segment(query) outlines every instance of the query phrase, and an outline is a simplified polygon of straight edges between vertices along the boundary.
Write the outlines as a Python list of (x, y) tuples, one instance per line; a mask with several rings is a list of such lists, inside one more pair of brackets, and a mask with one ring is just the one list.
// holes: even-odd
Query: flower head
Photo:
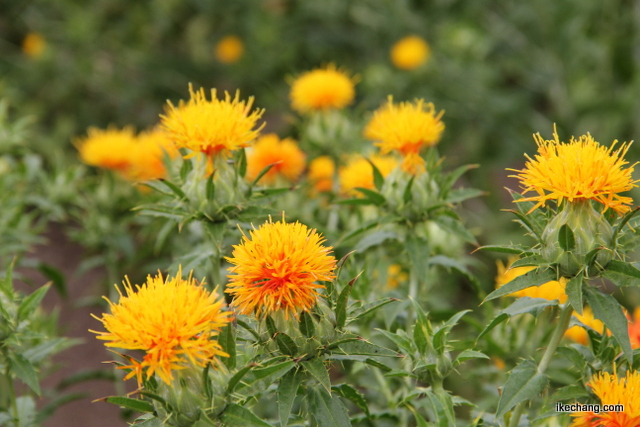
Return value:
[(422, 148), (436, 145), (439, 141), (444, 130), (445, 126), (441, 119), (443, 111), (436, 113), (434, 105), (430, 103), (425, 103), (423, 99), (417, 99), (413, 103), (403, 102), (395, 105), (390, 95), (387, 103), (375, 111), (364, 131), (364, 136), (370, 140), (375, 141), (375, 145), (379, 146), (383, 154), (387, 154), (395, 150), (404, 156), (404, 160), (402, 165), (403, 169), (411, 173), (415, 173), (424, 169), (424, 161), (419, 154)]
[(131, 153), (136, 145), (136, 137), (133, 128), (129, 127), (122, 129), (117, 129), (111, 127), (105, 130), (94, 128), (88, 128), (88, 137), (80, 140), (76, 144), (82, 161), (89, 165), (118, 171), (124, 174), (131, 167)]
[(144, 368), (148, 379), (155, 373), (164, 381), (169, 384), (173, 378), (172, 371), (182, 369), (190, 365), (204, 366), (216, 356), (227, 356), (214, 338), (230, 319), (230, 313), (222, 311), (223, 303), (215, 291), (211, 292), (192, 278), (182, 279), (180, 270), (176, 277), (163, 279), (160, 273), (154, 277), (149, 275), (145, 284), (133, 288), (128, 280), (124, 283), (125, 295), (116, 287), (120, 296), (119, 300), (116, 304), (108, 300), (111, 314), (104, 314), (100, 320), (108, 332), (90, 331), (98, 334), (97, 339), (108, 341), (104, 346), (132, 350), (142, 350), (146, 352), (142, 362), (132, 361), (133, 365), (124, 367), (134, 369), (125, 379), (137, 374), (139, 383)]
[[(510, 294), (507, 296), (518, 297), (542, 298), (549, 300), (558, 300), (561, 304), (567, 301), (567, 296), (565, 292), (566, 282), (566, 278), (561, 278), (560, 281), (551, 281), (539, 286), (533, 286)], [(510, 282), (516, 278), (534, 269), (534, 267), (520, 267), (510, 268), (511, 264), (518, 258), (510, 257), (506, 266), (500, 261), (497, 262), (498, 272), (496, 279), (496, 287), (498, 288)]]
[(25, 55), (33, 59), (40, 57), (44, 51), (46, 47), (46, 42), (44, 38), (41, 34), (37, 33), (28, 33), (26, 37), (23, 40), (22, 45), (22, 49)]
[(237, 62), (242, 56), (244, 52), (244, 46), (240, 38), (232, 34), (221, 39), (216, 45), (214, 51), (216, 58), (221, 62), (225, 64), (231, 64)]
[(617, 374), (610, 374), (605, 372), (601, 372), (593, 376), (587, 384), (599, 399), (602, 405), (624, 405), (624, 410), (620, 412), (577, 412), (570, 414), (574, 418), (571, 427), (597, 427), (601, 426), (614, 427), (636, 427), (640, 425), (640, 373), (636, 371), (627, 371), (626, 376), (620, 379)]
[(354, 83), (353, 78), (349, 77), (346, 72), (340, 71), (332, 64), (323, 69), (316, 69), (302, 74), (294, 80), (291, 86), (290, 97), (293, 109), (301, 113), (306, 113), (318, 110), (337, 109), (341, 109), (352, 103), (355, 95)]
[(530, 211), (545, 205), (548, 200), (555, 200), (559, 206), (565, 199), (569, 202), (587, 200), (593, 200), (604, 205), (605, 210), (610, 208), (619, 213), (628, 212), (632, 199), (618, 194), (637, 186), (632, 176), (635, 164), (625, 168), (628, 163), (623, 158), (631, 144), (623, 144), (616, 149), (617, 140), (608, 148), (595, 141), (590, 134), (583, 135), (576, 139), (572, 137), (569, 143), (561, 142), (554, 128), (554, 140), (543, 140), (539, 133), (534, 136), (539, 152), (532, 160), (528, 155), (524, 170), (512, 170), (520, 174), (512, 176), (518, 179), (523, 187), (523, 193), (534, 192), (538, 195), (519, 199), (519, 201), (535, 201), (536, 205)]
[[(601, 334), (604, 332), (604, 324), (599, 320), (594, 317), (592, 310), (588, 307), (584, 307), (582, 316), (574, 311), (573, 315), (579, 322)], [(565, 332), (564, 336), (580, 344), (585, 345), (588, 343), (588, 334), (585, 328), (579, 325), (574, 325)]]
[(181, 100), (177, 108), (169, 101), (165, 115), (161, 115), (161, 124), (178, 148), (184, 147), (196, 152), (202, 152), (208, 155), (213, 156), (246, 147), (258, 136), (260, 130), (264, 124), (256, 129), (256, 123), (261, 117), (265, 110), (256, 110), (250, 112), (254, 97), (249, 98), (247, 102), (239, 100), (239, 91), (233, 99), (227, 91), (223, 100), (218, 99), (215, 88), (211, 92), (211, 101), (207, 100), (205, 92), (203, 88), (195, 92), (190, 84), (189, 88), (191, 99), (186, 103)]
[(130, 166), (126, 174), (129, 179), (136, 180), (147, 180), (163, 178), (166, 174), (164, 159), (165, 154), (171, 158), (176, 157), (179, 153), (175, 146), (164, 130), (157, 128), (140, 133), (137, 138), (137, 142), (129, 156)]
[(257, 139), (250, 152), (247, 153), (247, 178), (251, 180), (255, 179), (262, 170), (269, 165), (273, 165), (269, 171), (260, 179), (264, 182), (273, 183), (279, 175), (291, 182), (296, 181), (304, 171), (306, 156), (295, 141), (289, 138), (281, 139), (275, 134), (268, 134), (262, 136)]
[(402, 283), (406, 282), (409, 278), (407, 273), (403, 270), (401, 265), (397, 264), (390, 264), (387, 269), (387, 287), (390, 289), (394, 289), (398, 287)]
[[(345, 166), (340, 168), (339, 173), (340, 191), (344, 194), (352, 196), (361, 197), (362, 195), (356, 188), (375, 189), (374, 180), (373, 169), (367, 159), (360, 156), (350, 158)], [(373, 155), (369, 160), (375, 165), (384, 177), (388, 176), (398, 165), (398, 161), (393, 157), (389, 156)]]
[(320, 156), (311, 161), (309, 165), (308, 178), (317, 192), (328, 192), (332, 190), (336, 166), (332, 158), (328, 156)]
[(640, 349), (640, 307), (636, 307), (633, 313), (632, 317), (629, 322), (628, 329), (631, 345), (633, 349)]
[(418, 36), (412, 35), (403, 38), (394, 44), (390, 53), (392, 63), (399, 69), (408, 70), (412, 70), (423, 64), (429, 59), (430, 53), (430, 47), (424, 39)]
[(315, 231), (300, 223), (285, 223), (284, 219), (275, 223), (270, 220), (259, 228), (250, 232), (250, 236), (244, 235), (242, 243), (235, 246), (231, 257), (225, 258), (234, 266), (229, 269), (229, 283), (225, 292), (234, 296), (233, 304), (241, 314), (255, 313), (258, 317), (282, 310), (287, 318), (292, 314), (297, 317), (300, 310), (306, 311), (314, 306), (319, 295), (316, 290), (325, 287), (315, 282), (332, 280), (335, 276), (333, 272), (336, 266), (336, 260), (330, 253), (332, 248), (323, 246), (324, 238)]

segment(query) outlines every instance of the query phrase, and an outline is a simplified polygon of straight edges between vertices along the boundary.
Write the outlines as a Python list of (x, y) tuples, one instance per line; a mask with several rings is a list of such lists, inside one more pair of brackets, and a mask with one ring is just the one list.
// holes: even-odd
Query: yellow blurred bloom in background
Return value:
[(333, 189), (333, 185), (336, 167), (334, 160), (329, 156), (321, 156), (312, 160), (309, 165), (308, 178), (309, 182), (313, 185), (314, 190), (317, 192), (328, 192)]
[(135, 133), (133, 127), (126, 127), (122, 129), (111, 127), (105, 130), (92, 127), (88, 129), (86, 138), (78, 140), (76, 144), (81, 160), (86, 164), (103, 168), (114, 170), (126, 175), (131, 165), (131, 154), (135, 151), (135, 147), (137, 142)]
[[(373, 170), (368, 160), (361, 156), (350, 157), (347, 164), (339, 169), (339, 174), (340, 192), (346, 195), (357, 197), (362, 197), (362, 193), (354, 189), (360, 187), (360, 188), (375, 189)], [(389, 175), (391, 171), (397, 167), (398, 161), (393, 157), (389, 156), (373, 155), (370, 160), (379, 170), (381, 174), (385, 177)]]
[(431, 51), (429, 46), (425, 40), (418, 36), (413, 35), (402, 38), (394, 44), (390, 52), (390, 55), (393, 65), (400, 69), (407, 70), (412, 70), (417, 68), (428, 61)]
[(101, 319), (93, 316), (102, 322), (107, 332), (91, 331), (98, 334), (97, 338), (106, 341), (105, 347), (132, 350), (142, 350), (146, 352), (142, 362), (132, 361), (132, 365), (122, 367), (133, 369), (124, 379), (137, 376), (139, 384), (145, 368), (147, 379), (155, 373), (168, 385), (173, 377), (172, 371), (184, 369), (192, 364), (201, 367), (214, 360), (215, 356), (228, 356), (215, 339), (219, 332), (231, 319), (231, 313), (223, 311), (224, 302), (215, 291), (208, 291), (203, 283), (199, 283), (190, 276), (186, 279), (182, 278), (180, 269), (176, 277), (163, 279), (161, 273), (154, 277), (148, 275), (146, 283), (133, 287), (128, 280), (124, 284), (125, 296), (118, 287), (119, 301), (115, 303), (105, 298), (109, 303), (111, 314), (104, 313)]
[(382, 154), (387, 154), (395, 150), (403, 156), (402, 168), (409, 173), (415, 174), (424, 170), (424, 162), (419, 153), (424, 148), (436, 145), (440, 140), (445, 127), (441, 119), (444, 111), (436, 113), (434, 103), (425, 103), (423, 99), (417, 99), (413, 103), (405, 102), (394, 104), (392, 96), (389, 96), (387, 103), (374, 112), (372, 117), (364, 129), (364, 136), (375, 143), (380, 149)]
[(330, 254), (332, 247), (322, 245), (325, 239), (314, 230), (301, 223), (285, 223), (284, 219), (275, 223), (270, 220), (257, 229), (250, 231), (249, 236), (243, 235), (241, 244), (233, 246), (232, 257), (225, 257), (232, 265), (226, 292), (234, 297), (232, 304), (242, 314), (255, 314), (258, 318), (281, 310), (287, 319), (291, 315), (297, 318), (301, 310), (307, 311), (315, 305), (319, 295), (317, 290), (325, 286), (315, 282), (333, 280), (337, 260)]
[(211, 156), (226, 155), (231, 151), (246, 147), (257, 137), (264, 123), (257, 127), (257, 121), (262, 117), (264, 110), (255, 109), (252, 113), (253, 96), (246, 101), (241, 101), (238, 90), (233, 99), (229, 93), (225, 92), (224, 99), (218, 99), (215, 88), (211, 90), (211, 101), (207, 100), (204, 87), (195, 92), (189, 84), (190, 100), (186, 103), (181, 100), (176, 108), (169, 100), (166, 110), (166, 114), (161, 116), (161, 125), (169, 134), (171, 139), (178, 148), (186, 148), (195, 152), (201, 152)]
[(299, 148), (297, 142), (289, 138), (280, 139), (276, 134), (267, 134), (258, 138), (247, 154), (247, 179), (254, 180), (263, 169), (269, 165), (273, 165), (269, 171), (260, 179), (262, 183), (270, 184), (275, 182), (278, 176), (285, 178), (288, 182), (294, 182), (300, 177), (304, 170), (306, 165), (306, 156), (303, 151)]
[(32, 32), (33, 33), (28, 33), (22, 42), (22, 50), (25, 55), (33, 59), (40, 57), (44, 51), (46, 47), (46, 41), (41, 34)]
[[(561, 304), (567, 301), (567, 297), (565, 290), (567, 280), (564, 278), (560, 278), (560, 281), (551, 281), (539, 286), (533, 286), (510, 294), (507, 296), (520, 297), (541, 298), (549, 300), (558, 300)], [(506, 267), (501, 261), (497, 261), (496, 289), (512, 281), (517, 277), (525, 274), (535, 268), (533, 267), (522, 267), (510, 268), (511, 264), (519, 258), (510, 256)]]
[[(574, 311), (573, 315), (578, 321), (594, 330), (600, 334), (602, 334), (604, 330), (604, 324), (599, 320), (594, 317), (592, 310), (588, 307), (584, 307), (582, 316)], [(588, 342), (588, 335), (587, 330), (583, 327), (578, 325), (574, 325), (565, 332), (564, 336), (572, 340), (573, 341), (586, 346)]]
[(164, 160), (165, 153), (171, 158), (178, 156), (179, 152), (165, 131), (159, 128), (157, 128), (140, 133), (137, 138), (137, 142), (130, 158), (130, 167), (125, 176), (132, 180), (138, 180), (142, 181), (162, 178), (166, 176), (166, 170)]
[(346, 72), (336, 69), (335, 65), (331, 64), (322, 69), (317, 69), (303, 73), (292, 82), (290, 93), (290, 97), (292, 108), (300, 113), (307, 113), (319, 110), (337, 109), (341, 109), (352, 103), (355, 97), (354, 80)]
[(216, 45), (214, 51), (217, 60), (225, 64), (231, 64), (240, 60), (244, 52), (244, 46), (241, 39), (234, 35), (230, 35), (221, 39)]

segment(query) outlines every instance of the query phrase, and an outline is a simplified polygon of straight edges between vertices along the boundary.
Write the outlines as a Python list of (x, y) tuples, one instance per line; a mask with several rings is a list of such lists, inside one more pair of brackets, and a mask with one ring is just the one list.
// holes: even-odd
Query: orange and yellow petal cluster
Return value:
[[(584, 307), (582, 316), (574, 311), (573, 316), (584, 325), (592, 329), (600, 334), (604, 333), (604, 324), (599, 320), (594, 317), (592, 310), (588, 307)], [(574, 325), (565, 332), (564, 336), (572, 340), (573, 341), (586, 346), (588, 342), (588, 334), (586, 329), (579, 325)]]
[(391, 264), (387, 269), (387, 287), (390, 289), (394, 289), (398, 287), (402, 283), (406, 282), (409, 277), (408, 275), (402, 268), (399, 264)]
[(598, 413), (590, 412), (575, 412), (570, 415), (574, 418), (570, 427), (635, 427), (640, 426), (640, 373), (636, 371), (627, 371), (626, 376), (620, 379), (616, 374), (602, 372), (594, 375), (587, 384), (599, 399), (602, 405), (624, 405), (624, 411), (620, 412), (602, 412)]
[[(507, 296), (520, 297), (540, 298), (550, 300), (558, 300), (561, 304), (567, 301), (567, 296), (565, 292), (566, 282), (566, 278), (561, 278), (560, 281), (551, 281), (539, 286), (535, 286), (512, 293)], [(510, 268), (511, 264), (518, 258), (510, 257), (506, 266), (500, 261), (496, 262), (498, 270), (496, 278), (496, 287), (498, 288), (510, 282), (516, 278), (534, 269), (534, 267), (520, 267)]]
[(284, 219), (275, 223), (270, 220), (259, 228), (251, 231), (249, 238), (244, 234), (242, 243), (235, 246), (231, 257), (225, 258), (233, 265), (229, 270), (229, 283), (225, 291), (234, 297), (232, 305), (242, 314), (254, 314), (259, 317), (282, 310), (288, 319), (290, 314), (297, 318), (300, 310), (307, 311), (315, 305), (319, 295), (317, 289), (325, 287), (315, 282), (333, 280), (336, 260), (330, 253), (332, 248), (322, 245), (324, 238), (315, 231), (300, 223), (285, 223)]
[(207, 100), (204, 87), (195, 92), (190, 84), (189, 90), (191, 98), (187, 103), (181, 101), (176, 108), (170, 101), (166, 108), (166, 114), (161, 116), (161, 125), (169, 134), (170, 139), (175, 143), (178, 148), (186, 148), (195, 152), (200, 152), (213, 156), (246, 147), (257, 137), (263, 125), (256, 128), (257, 123), (265, 110), (255, 110), (251, 112), (253, 97), (241, 102), (238, 91), (233, 99), (226, 91), (224, 99), (218, 99), (215, 88), (211, 92), (211, 100)]
[(355, 156), (350, 158), (345, 166), (341, 167), (338, 173), (341, 193), (347, 195), (355, 197), (362, 197), (362, 193), (355, 189), (358, 188), (375, 189), (372, 162), (384, 177), (388, 176), (398, 165), (398, 161), (393, 157), (389, 156), (374, 155), (370, 157), (370, 163), (366, 158), (359, 156)]
[(316, 69), (302, 74), (294, 80), (291, 86), (290, 97), (292, 108), (301, 113), (307, 113), (319, 110), (337, 109), (341, 109), (352, 103), (355, 97), (354, 80), (346, 74), (348, 73), (338, 70), (334, 65), (330, 65), (323, 69)]
[(180, 270), (176, 277), (163, 279), (160, 273), (156, 277), (148, 276), (145, 284), (132, 287), (128, 280), (124, 283), (125, 295), (117, 287), (120, 298), (116, 304), (108, 300), (111, 314), (104, 314), (100, 320), (108, 332), (91, 331), (98, 334), (97, 339), (108, 341), (104, 346), (132, 350), (142, 350), (146, 353), (142, 362), (138, 362), (126, 367), (134, 370), (124, 379), (137, 375), (140, 383), (142, 371), (146, 369), (147, 379), (155, 373), (166, 383), (170, 383), (173, 376), (171, 371), (183, 369), (191, 365), (204, 366), (216, 356), (227, 356), (215, 339), (219, 332), (230, 320), (231, 313), (223, 311), (223, 300), (219, 298), (215, 291), (211, 292), (192, 278), (182, 279)]
[(371, 119), (364, 129), (364, 136), (373, 141), (381, 150), (382, 154), (387, 154), (393, 151), (399, 152), (404, 158), (402, 166), (404, 170), (410, 173), (421, 172), (424, 168), (424, 162), (419, 153), (423, 148), (436, 145), (439, 141), (445, 128), (444, 124), (441, 120), (444, 110), (436, 114), (435, 107), (432, 103), (425, 103), (423, 99), (417, 99), (413, 103), (405, 102), (395, 104), (390, 95), (387, 103), (375, 111)]
[(309, 165), (308, 178), (313, 187), (316, 192), (328, 192), (333, 189), (333, 185), (336, 167), (334, 160), (329, 156), (321, 156), (312, 160)]
[(265, 167), (272, 165), (271, 169), (260, 179), (264, 183), (273, 183), (278, 176), (284, 177), (287, 181), (294, 182), (299, 178), (304, 171), (306, 164), (306, 156), (293, 139), (287, 138), (281, 140), (276, 134), (267, 134), (258, 138), (247, 154), (247, 179), (254, 180)]
[(93, 128), (89, 128), (87, 137), (78, 141), (77, 145), (81, 160), (86, 164), (116, 171), (126, 178), (133, 181), (155, 179), (164, 177), (166, 173), (163, 160), (166, 153), (170, 157), (178, 156), (178, 151), (165, 132), (159, 129), (143, 132), (137, 137), (132, 127), (126, 127), (122, 129), (110, 128), (104, 130)]
[(244, 46), (241, 39), (238, 36), (230, 35), (221, 39), (216, 45), (214, 51), (216, 59), (225, 64), (231, 64), (240, 60), (244, 52)]
[(535, 192), (536, 195), (519, 199), (519, 201), (532, 201), (537, 202), (531, 211), (546, 204), (550, 200), (555, 200), (558, 205), (565, 200), (569, 202), (585, 200), (593, 200), (604, 205), (605, 209), (612, 209), (621, 214), (627, 212), (633, 199), (618, 194), (637, 186), (632, 176), (635, 164), (625, 168), (628, 162), (623, 159), (631, 144), (623, 144), (616, 148), (617, 140), (608, 148), (595, 141), (589, 133), (576, 138), (572, 137), (569, 143), (561, 142), (555, 129), (552, 140), (544, 140), (539, 134), (533, 135), (538, 147), (538, 152), (533, 159), (528, 155), (524, 170), (512, 170), (520, 174), (512, 176), (520, 180), (524, 193)]
[(46, 47), (46, 42), (44, 38), (41, 34), (32, 32), (27, 34), (27, 36), (23, 39), (22, 44), (22, 50), (24, 54), (33, 59), (40, 57), (44, 51)]
[(390, 52), (391, 61), (395, 67), (405, 70), (412, 70), (427, 62), (430, 55), (430, 47), (424, 39), (415, 35), (402, 38), (394, 44)]
[(628, 325), (628, 329), (631, 345), (633, 349), (640, 349), (640, 307), (636, 307), (630, 320)]

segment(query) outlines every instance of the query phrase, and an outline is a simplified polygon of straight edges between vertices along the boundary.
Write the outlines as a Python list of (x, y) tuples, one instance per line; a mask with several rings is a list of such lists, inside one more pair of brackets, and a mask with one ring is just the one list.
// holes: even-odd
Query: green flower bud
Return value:
[[(603, 268), (612, 260), (612, 254), (611, 247), (613, 243), (613, 228), (602, 215), (595, 210), (588, 201), (579, 201), (577, 202), (568, 202), (564, 209), (548, 223), (542, 235), (542, 256), (547, 261), (558, 265), (560, 274), (566, 277), (572, 277), (582, 270), (590, 260), (586, 260), (586, 255), (591, 251), (597, 248), (606, 248), (597, 252), (595, 262)], [(566, 224), (567, 228), (562, 229)]]

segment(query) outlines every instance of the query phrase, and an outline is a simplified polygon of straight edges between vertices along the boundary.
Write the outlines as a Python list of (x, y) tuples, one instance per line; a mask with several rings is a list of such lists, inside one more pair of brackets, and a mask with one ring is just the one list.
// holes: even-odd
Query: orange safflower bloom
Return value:
[(320, 156), (311, 161), (309, 165), (308, 178), (312, 184), (315, 191), (320, 192), (328, 192), (333, 189), (333, 185), (336, 166), (334, 160), (329, 156)]
[(234, 266), (229, 269), (229, 283), (225, 291), (235, 297), (232, 304), (242, 314), (255, 314), (258, 318), (282, 310), (287, 318), (291, 315), (297, 317), (301, 310), (307, 311), (315, 305), (319, 295), (316, 289), (325, 288), (316, 281), (328, 281), (334, 279), (334, 270), (336, 266), (336, 260), (330, 253), (332, 248), (321, 245), (325, 239), (313, 229), (309, 229), (306, 225), (298, 223), (285, 223), (284, 220), (274, 223), (270, 220), (257, 229), (250, 231), (250, 236), (244, 235), (242, 243), (234, 246), (232, 257), (225, 257)]
[(636, 307), (633, 313), (633, 315), (629, 322), (628, 327), (629, 334), (632, 348), (635, 349), (640, 349), (640, 307)]
[(258, 138), (251, 149), (247, 154), (247, 179), (251, 180), (255, 179), (262, 170), (269, 165), (273, 165), (269, 171), (260, 179), (265, 183), (273, 183), (279, 175), (283, 177), (288, 181), (295, 182), (305, 170), (306, 156), (293, 139), (287, 138), (281, 139), (275, 134), (267, 134)]
[(320, 110), (337, 109), (341, 109), (352, 103), (355, 96), (354, 81), (346, 72), (336, 69), (335, 65), (331, 64), (325, 68), (309, 71), (302, 74), (294, 80), (291, 86), (290, 96), (292, 108), (301, 113), (307, 113)]

